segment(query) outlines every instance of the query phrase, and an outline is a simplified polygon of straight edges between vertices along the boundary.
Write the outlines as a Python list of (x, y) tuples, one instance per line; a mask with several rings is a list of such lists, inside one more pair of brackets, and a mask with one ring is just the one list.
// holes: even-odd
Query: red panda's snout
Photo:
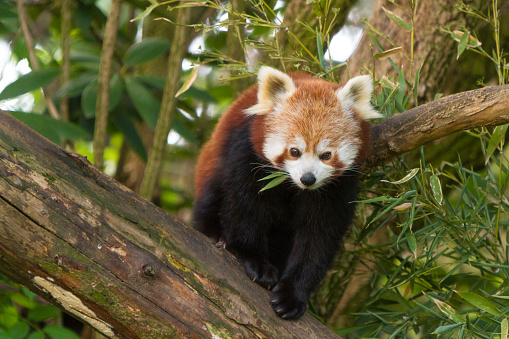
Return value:
[[(280, 156), (277, 163), (274, 166), (288, 173), (293, 183), (301, 189), (316, 189), (321, 187), (327, 183), (332, 179), (339, 176), (347, 169), (351, 169), (357, 156), (356, 146), (353, 142), (347, 143), (343, 142), (339, 145), (334, 145), (327, 139), (323, 139), (314, 148), (313, 145), (307, 145), (303, 138), (296, 137), (295, 142), (289, 145), (285, 156)], [(275, 149), (277, 145), (272, 144)]]

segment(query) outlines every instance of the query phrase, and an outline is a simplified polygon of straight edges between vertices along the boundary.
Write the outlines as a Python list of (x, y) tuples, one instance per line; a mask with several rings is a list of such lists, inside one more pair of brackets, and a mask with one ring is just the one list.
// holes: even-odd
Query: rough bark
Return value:
[[(43, 138), (4, 112), (0, 112), (0, 265), (0, 272), (16, 282), (21, 283), (109, 336), (124, 337), (164, 336), (211, 337), (215, 335), (230, 337), (284, 337), (325, 338), (335, 336), (308, 315), (296, 322), (280, 320), (269, 307), (269, 293), (247, 279), (242, 269), (229, 253), (215, 247), (207, 238), (182, 224), (91, 166), (85, 159), (62, 149)], [(372, 165), (446, 134), (476, 126), (509, 123), (509, 85), (486, 88), (450, 96), (393, 117), (375, 126), (372, 156), (368, 162)]]
[(451, 95), (407, 111), (403, 114), (396, 115), (374, 126), (373, 131), (373, 142), (370, 157), (365, 166), (370, 167), (412, 150), (427, 143), (459, 131), (482, 126), (495, 126), (509, 123), (509, 85), (493, 86)]
[(327, 338), (335, 335), (308, 315), (295, 323), (278, 319), (270, 307), (269, 294), (246, 277), (241, 267), (229, 253), (216, 247), (204, 236), (175, 220), (160, 209), (135, 194), (96, 169), (82, 157), (73, 154), (51, 143), (4, 112), (0, 112), (0, 233), (0, 272), (12, 280), (24, 285), (110, 337), (130, 338), (143, 337), (276, 337)]

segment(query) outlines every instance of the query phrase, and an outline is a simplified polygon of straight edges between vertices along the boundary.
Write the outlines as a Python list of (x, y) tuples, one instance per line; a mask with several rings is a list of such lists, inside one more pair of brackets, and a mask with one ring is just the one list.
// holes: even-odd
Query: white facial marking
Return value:
[(347, 141), (343, 141), (339, 146), (337, 150), (339, 159), (341, 161), (344, 163), (346, 168), (350, 167), (354, 162), (354, 161), (358, 154), (359, 148), (359, 146), (351, 142)]
[(282, 135), (278, 134), (267, 134), (264, 143), (263, 148), (263, 152), (266, 158), (270, 160), (274, 163), (275, 159), (279, 156), (284, 152), (286, 148), (286, 140)]
[(301, 153), (304, 154), (306, 150), (306, 144), (305, 140), (301, 137), (300, 136), (296, 136), (295, 139), (295, 144)]
[(326, 151), (327, 146), (330, 144), (330, 140), (328, 139), (322, 139), (318, 144), (316, 147), (316, 151), (319, 155), (320, 154)]

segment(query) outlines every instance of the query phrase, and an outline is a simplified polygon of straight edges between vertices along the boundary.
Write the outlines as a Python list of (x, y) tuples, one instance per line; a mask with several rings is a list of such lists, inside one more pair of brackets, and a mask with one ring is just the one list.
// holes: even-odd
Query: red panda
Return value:
[[(193, 215), (194, 227), (209, 237), (224, 241), (225, 247), (241, 261), (249, 278), (271, 290), (271, 304), (276, 314), (285, 319), (296, 319), (305, 312), (309, 296), (323, 278), (341, 246), (342, 239), (352, 221), (357, 197), (358, 168), (369, 153), (370, 124), (366, 120), (381, 117), (369, 104), (373, 88), (370, 76), (359, 76), (348, 81), (344, 87), (304, 74), (286, 74), (268, 67), (261, 67), (258, 76), (258, 84), (248, 89), (237, 99), (220, 119), (210, 140), (201, 151), (196, 168), (195, 187), (196, 200)], [(276, 170), (286, 172), (289, 176), (283, 183), (273, 188), (260, 192), (266, 183), (259, 180)]]

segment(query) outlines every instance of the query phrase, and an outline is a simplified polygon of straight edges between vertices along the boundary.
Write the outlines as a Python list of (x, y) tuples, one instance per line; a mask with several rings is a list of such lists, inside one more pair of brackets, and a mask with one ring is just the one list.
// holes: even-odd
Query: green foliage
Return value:
[[(365, 197), (360, 203), (361, 216), (352, 235), (352, 241), (358, 249), (352, 254), (374, 263), (378, 270), (371, 278), (371, 291), (366, 303), (356, 311), (354, 325), (336, 331), (340, 335), (356, 337), (424, 338), (438, 335), (445, 338), (490, 338), (497, 334), (507, 338), (508, 330), (506, 313), (509, 308), (508, 264), (509, 234), (509, 202), (507, 193), (509, 172), (505, 138), (507, 126), (499, 126), (492, 129), (485, 128), (468, 132), (482, 145), (485, 167), (476, 171), (464, 167), (459, 157), (457, 163), (443, 162), (438, 169), (432, 167), (423, 155), (417, 168), (409, 167), (404, 158), (385, 164), (365, 177)], [(416, 89), (420, 69), (415, 70), (414, 81), (406, 80), (403, 71), (394, 66), (399, 75), (397, 79), (385, 78), (380, 81), (381, 91), (375, 100), (380, 110), (388, 116), (400, 113), (417, 103)], [(459, 40), (458, 56), (470, 48), (479, 48), (480, 44), (464, 34)], [(371, 246), (369, 238), (384, 228), (389, 232), (388, 242)], [(390, 55), (377, 40), (386, 38), (371, 29), (370, 36), (377, 47), (390, 59)], [(414, 27), (409, 23), (405, 25), (386, 10), (389, 18), (403, 27)], [(497, 65), (501, 61), (493, 56), (499, 53), (495, 51), (487, 58)], [(490, 15), (491, 24), (497, 20), (497, 15)], [(503, 84), (505, 75), (499, 79)]]
[(56, 78), (59, 74), (59, 70), (54, 68), (48, 68), (43, 70), (37, 71), (33, 71), (20, 77), (15, 81), (7, 86), (0, 94), (0, 101), (12, 98), (31, 91), (35, 90), (48, 84)]
[(78, 335), (72, 331), (57, 324), (60, 322), (61, 312), (58, 308), (45, 302), (24, 287), (13, 283), (0, 274), (0, 338), (5, 339), (42, 339), (46, 338), (57, 339), (79, 339)]
[(260, 179), (258, 181), (271, 180), (259, 191), (262, 192), (266, 190), (277, 186), (284, 182), (289, 176), (289, 174), (285, 172), (276, 172), (271, 174), (270, 174)]
[(10, 112), (10, 114), (47, 138), (55, 143), (59, 144), (62, 140), (85, 139), (90, 139), (90, 136), (88, 132), (82, 128), (74, 124), (60, 120), (54, 119), (44, 115), (21, 112)]
[(124, 56), (124, 64), (127, 66), (134, 66), (143, 63), (147, 62), (168, 51), (171, 45), (171, 44), (168, 40), (160, 38), (148, 38), (144, 40), (131, 46), (127, 51)]

